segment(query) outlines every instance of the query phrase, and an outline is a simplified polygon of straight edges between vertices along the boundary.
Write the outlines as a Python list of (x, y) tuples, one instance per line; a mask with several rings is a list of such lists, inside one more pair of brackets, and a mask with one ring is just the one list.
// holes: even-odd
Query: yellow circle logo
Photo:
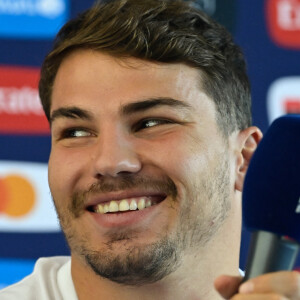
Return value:
[(5, 214), (11, 217), (22, 217), (29, 213), (33, 208), (36, 202), (36, 197), (34, 189), (32, 184), (25, 178), (19, 175), (12, 174), (0, 179), (0, 213)]

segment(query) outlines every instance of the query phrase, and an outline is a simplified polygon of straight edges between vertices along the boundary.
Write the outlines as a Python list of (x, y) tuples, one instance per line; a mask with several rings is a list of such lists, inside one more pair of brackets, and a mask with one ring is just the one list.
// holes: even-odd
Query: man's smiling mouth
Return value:
[(124, 212), (140, 210), (156, 205), (164, 200), (167, 197), (157, 196), (146, 196), (142, 197), (139, 197), (129, 198), (118, 200), (114, 200), (99, 204), (89, 207), (88, 210), (93, 212), (95, 213), (104, 214), (111, 213)]

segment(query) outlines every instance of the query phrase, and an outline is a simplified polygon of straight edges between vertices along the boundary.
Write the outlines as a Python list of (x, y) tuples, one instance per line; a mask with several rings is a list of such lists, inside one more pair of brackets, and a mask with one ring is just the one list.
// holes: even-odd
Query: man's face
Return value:
[(198, 71), (182, 64), (157, 64), (131, 58), (120, 60), (98, 52), (84, 50), (74, 52), (62, 62), (53, 86), (51, 114), (52, 148), (49, 163), (49, 184), (62, 227), (70, 246), (73, 258), (89, 266), (98, 274), (115, 281), (130, 284), (139, 284), (156, 281), (176, 270), (188, 254), (196, 253), (198, 248), (203, 247), (212, 239), (228, 215), (233, 191), (232, 159), (228, 144), (216, 125), (216, 110), (213, 102), (200, 88)]

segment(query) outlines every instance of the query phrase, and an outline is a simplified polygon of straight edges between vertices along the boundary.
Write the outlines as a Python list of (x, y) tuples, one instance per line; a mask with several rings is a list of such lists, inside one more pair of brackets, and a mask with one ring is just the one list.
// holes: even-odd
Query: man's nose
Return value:
[(141, 168), (141, 162), (138, 155), (135, 150), (134, 143), (130, 139), (130, 138), (119, 132), (106, 132), (101, 135), (99, 139), (99, 143), (95, 152), (94, 163), (94, 169), (95, 177), (104, 176), (116, 177), (122, 174), (137, 173)]

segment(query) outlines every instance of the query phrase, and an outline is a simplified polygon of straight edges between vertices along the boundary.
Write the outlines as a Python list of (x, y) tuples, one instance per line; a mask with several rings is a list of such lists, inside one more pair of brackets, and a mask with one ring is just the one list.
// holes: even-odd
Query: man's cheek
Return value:
[(53, 151), (50, 156), (49, 163), (49, 172), (48, 170), (49, 178), (49, 183), (55, 185), (62, 185), (66, 187), (70, 185), (75, 179), (74, 178), (79, 176), (80, 170), (82, 169), (81, 165), (83, 165), (82, 158), (76, 157), (70, 153), (63, 152)]

